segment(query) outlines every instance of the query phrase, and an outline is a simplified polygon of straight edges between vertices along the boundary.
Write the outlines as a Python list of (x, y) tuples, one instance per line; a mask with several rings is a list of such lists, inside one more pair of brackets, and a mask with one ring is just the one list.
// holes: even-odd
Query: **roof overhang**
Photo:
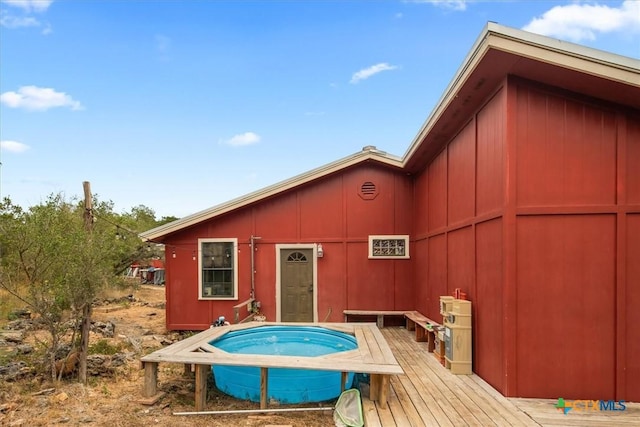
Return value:
[(362, 151), (272, 185), (229, 201), (144, 232), (140, 234), (141, 238), (147, 241), (153, 241), (204, 221), (238, 209), (268, 198), (343, 170), (356, 165), (368, 162), (374, 162), (395, 169), (401, 170), (402, 163), (400, 158), (379, 150), (372, 146), (366, 146)]
[(630, 58), (506, 27), (493, 23), (488, 23), (433, 111), (421, 128), (403, 157), (403, 166), (412, 174), (424, 167), (462, 127), (507, 76), (515, 76), (591, 97), (640, 109), (640, 61)]

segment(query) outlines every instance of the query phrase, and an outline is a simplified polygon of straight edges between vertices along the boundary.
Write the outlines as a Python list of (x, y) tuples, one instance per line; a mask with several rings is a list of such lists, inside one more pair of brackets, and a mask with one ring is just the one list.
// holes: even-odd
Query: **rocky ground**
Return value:
[[(142, 403), (143, 372), (140, 368), (139, 357), (184, 338), (182, 334), (165, 332), (164, 287), (143, 285), (126, 292), (100, 300), (95, 304), (90, 344), (93, 350), (88, 362), (89, 381), (87, 385), (80, 384), (71, 376), (55, 383), (35, 365), (35, 355), (46, 335), (27, 313), (15, 313), (18, 318), (10, 322), (0, 318), (0, 426), (48, 426), (57, 424), (75, 426), (195, 426), (334, 426), (332, 411), (327, 411), (218, 415), (173, 415), (177, 412), (194, 412), (193, 378), (185, 377), (183, 366), (176, 364), (159, 364), (159, 390), (165, 393), (159, 401), (151, 405)], [(208, 411), (258, 409), (258, 404), (238, 400), (220, 393), (211, 383), (208, 392)], [(330, 402), (318, 406), (332, 406)]]

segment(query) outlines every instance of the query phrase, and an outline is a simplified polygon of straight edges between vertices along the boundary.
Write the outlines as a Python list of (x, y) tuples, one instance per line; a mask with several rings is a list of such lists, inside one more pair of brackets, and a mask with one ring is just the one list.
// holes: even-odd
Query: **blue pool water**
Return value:
[[(229, 353), (271, 355), (282, 355), (312, 357), (350, 350), (358, 348), (354, 336), (319, 327), (295, 326), (263, 326), (228, 333), (209, 344)], [(268, 387), (268, 399), (284, 403), (321, 402), (338, 397), (341, 391), (341, 373), (329, 371), (277, 368), (269, 368)], [(260, 402), (260, 367), (219, 366), (214, 364), (213, 373), (217, 388), (225, 393), (240, 399), (250, 400), (256, 402)], [(346, 388), (351, 387), (354, 373), (349, 373)]]

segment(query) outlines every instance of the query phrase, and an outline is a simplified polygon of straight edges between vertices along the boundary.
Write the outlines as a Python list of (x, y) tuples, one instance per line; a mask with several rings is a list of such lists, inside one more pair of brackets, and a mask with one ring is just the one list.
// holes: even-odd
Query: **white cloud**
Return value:
[(255, 144), (259, 142), (261, 138), (258, 134), (251, 132), (244, 132), (246, 133), (236, 135), (229, 139), (223, 142), (226, 144), (233, 146), (242, 146)]
[(359, 81), (367, 79), (372, 76), (381, 72), (385, 71), (394, 70), (398, 68), (397, 66), (390, 65), (387, 63), (380, 63), (375, 65), (374, 65), (356, 72), (352, 76), (350, 83), (353, 84), (357, 84)]
[(572, 4), (554, 7), (546, 12), (540, 17), (536, 17), (523, 28), (524, 30), (544, 35), (568, 39), (573, 41), (594, 40), (597, 33), (605, 33), (619, 31), (640, 31), (640, 1), (626, 0), (618, 7), (612, 7), (595, 3), (589, 4)]
[(435, 6), (441, 7), (458, 11), (462, 11), (466, 10), (466, 6), (469, 0), (405, 0), (411, 3), (425, 3), (432, 4)]
[(42, 88), (34, 86), (21, 86), (17, 92), (11, 91), (0, 94), (0, 102), (11, 108), (20, 108), (32, 111), (45, 111), (51, 108), (60, 107), (68, 107), (74, 110), (81, 110), (84, 108), (79, 101), (74, 100), (72, 97), (63, 92), (57, 92), (53, 89), (49, 88)]
[(2, 3), (22, 9), (28, 12), (42, 12), (46, 11), (53, 2), (53, 0), (2, 0)]
[[(4, 6), (0, 10), (0, 26), (11, 29), (26, 27), (39, 27), (44, 25), (37, 19), (31, 15), (35, 13), (44, 13), (54, 1), (52, 0), (0, 0), (1, 5)], [(52, 33), (50, 24), (45, 24), (42, 34), (46, 35)], [(21, 9), (16, 14), (14, 13), (17, 9)], [(5, 5), (10, 7), (4, 7)]]
[(20, 17), (7, 14), (3, 10), (0, 16), (0, 26), (7, 28), (12, 29), (24, 27), (36, 27), (42, 24), (36, 19), (32, 17)]
[(0, 149), (2, 150), (6, 150), (6, 151), (18, 153), (23, 152), (31, 148), (27, 145), (16, 141), (8, 140), (3, 140), (1, 141), (0, 142)]

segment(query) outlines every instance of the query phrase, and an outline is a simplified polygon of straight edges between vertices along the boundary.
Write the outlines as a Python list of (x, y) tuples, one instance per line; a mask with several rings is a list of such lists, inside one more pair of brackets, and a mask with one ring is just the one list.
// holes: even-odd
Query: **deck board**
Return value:
[(628, 410), (614, 412), (570, 413), (565, 415), (554, 407), (555, 401), (547, 399), (526, 399), (506, 398), (477, 375), (452, 375), (427, 349), (427, 343), (414, 341), (414, 333), (398, 327), (387, 327), (380, 331), (406, 374), (392, 377), (389, 409), (381, 411), (376, 403), (363, 398), (363, 411), (367, 427), (390, 426), (498, 426), (529, 427), (538, 426), (567, 427), (584, 426), (588, 427), (633, 426), (640, 425), (640, 403), (626, 403)]

